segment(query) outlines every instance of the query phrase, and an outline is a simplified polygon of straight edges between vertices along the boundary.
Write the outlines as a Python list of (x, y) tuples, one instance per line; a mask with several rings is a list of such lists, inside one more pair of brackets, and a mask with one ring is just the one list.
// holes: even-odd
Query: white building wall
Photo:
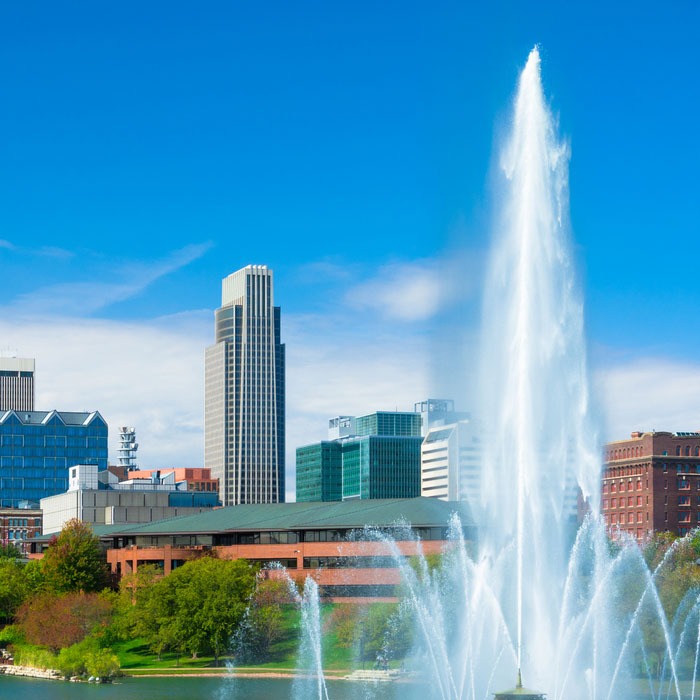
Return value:
[(81, 491), (70, 491), (65, 493), (42, 499), (40, 502), (40, 508), (43, 513), (43, 521), (42, 530), (43, 534), (59, 533), (65, 523), (71, 519), (79, 517), (81, 500)]
[(145, 491), (77, 490), (42, 499), (41, 508), (44, 514), (43, 525), (43, 534), (50, 534), (60, 532), (66, 522), (74, 517), (92, 525), (131, 524), (147, 523), (166, 518), (197, 513), (209, 510), (210, 508), (169, 506), (169, 492)]
[(478, 502), (480, 491), (481, 450), (480, 439), (474, 423), (465, 420), (447, 425), (439, 425), (429, 429), (421, 446), (421, 495), (448, 501), (466, 500), (475, 506)]

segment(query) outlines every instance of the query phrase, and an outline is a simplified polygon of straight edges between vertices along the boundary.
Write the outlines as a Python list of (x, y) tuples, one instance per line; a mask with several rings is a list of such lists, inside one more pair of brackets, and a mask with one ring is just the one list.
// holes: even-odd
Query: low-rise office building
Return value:
[[(292, 578), (302, 581), (310, 575), (318, 582), (322, 598), (343, 602), (396, 599), (401, 580), (397, 557), (411, 557), (418, 553), (433, 554), (441, 552), (447, 543), (448, 522), (455, 511), (462, 520), (465, 538), (473, 542), (476, 538), (476, 530), (466, 504), (417, 497), (413, 499), (360, 500), (330, 503), (298, 503), (243, 505), (218, 509), (205, 513), (137, 526), (96, 528), (96, 532), (108, 546), (107, 559), (113, 573), (119, 575), (131, 573), (144, 564), (154, 564), (166, 574), (189, 560), (210, 552), (221, 558), (246, 560), (259, 564), (269, 577), (278, 576), (274, 568), (265, 568), (281, 562)], [(390, 534), (395, 541), (395, 547), (378, 536), (378, 532)]]
[(94, 465), (76, 465), (70, 469), (70, 484), (69, 491), (40, 500), (43, 513), (43, 534), (58, 533), (66, 522), (75, 518), (93, 525), (139, 524), (209, 510), (218, 505), (218, 494), (214, 492), (188, 491), (186, 482), (177, 482), (173, 472), (160, 478), (121, 481), (110, 471), (98, 472)]

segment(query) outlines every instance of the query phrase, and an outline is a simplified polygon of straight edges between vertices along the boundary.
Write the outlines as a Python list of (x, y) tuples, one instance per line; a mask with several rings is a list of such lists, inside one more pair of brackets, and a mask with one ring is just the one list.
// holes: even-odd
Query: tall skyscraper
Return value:
[(4, 357), (0, 356), (0, 411), (14, 410), (21, 411), (34, 411), (34, 382), (35, 360), (30, 358)]
[(221, 500), (224, 506), (251, 503), (272, 503), (285, 501), (285, 347), (280, 341), (280, 308), (273, 305), (273, 272), (263, 265), (249, 265), (222, 280), (222, 304), (215, 314), (215, 344), (205, 350), (205, 465), (219, 481)]

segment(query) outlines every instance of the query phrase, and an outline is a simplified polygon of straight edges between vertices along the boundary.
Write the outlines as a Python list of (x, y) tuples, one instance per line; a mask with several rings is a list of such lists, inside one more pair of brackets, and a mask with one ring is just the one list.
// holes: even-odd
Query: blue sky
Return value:
[[(283, 307), (290, 364), (289, 439), (291, 446), (323, 436), (323, 418), (339, 413), (398, 407), (459, 387), (458, 404), (469, 409), (469, 370), (459, 366), (472, 336), (481, 272), (490, 232), (493, 175), (519, 71), (533, 45), (540, 44), (544, 87), (570, 148), (571, 217), (586, 305), (592, 371), (602, 388), (609, 433), (619, 438), (635, 427), (685, 429), (700, 428), (700, 326), (694, 317), (700, 301), (695, 248), (700, 227), (698, 112), (700, 108), (700, 5), (691, 1), (662, 3), (370, 2), (164, 3), (4, 3), (0, 10), (0, 318), (0, 347), (38, 358), (38, 400), (63, 410), (102, 409), (111, 424), (135, 423), (147, 463), (201, 462), (201, 367), (223, 276), (248, 263), (266, 263), (275, 270), (277, 302)], [(446, 259), (460, 290), (459, 299), (436, 289)], [(437, 371), (448, 355), (461, 382), (454, 384)], [(183, 437), (174, 446), (172, 427)]]

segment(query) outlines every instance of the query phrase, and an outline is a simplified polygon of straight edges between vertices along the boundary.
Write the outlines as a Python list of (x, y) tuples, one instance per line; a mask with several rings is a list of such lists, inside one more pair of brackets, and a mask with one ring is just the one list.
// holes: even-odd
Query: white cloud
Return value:
[(73, 257), (74, 253), (65, 249), (53, 246), (44, 246), (40, 248), (33, 248), (21, 247), (16, 245), (10, 241), (5, 239), (0, 239), (0, 248), (1, 248), (25, 255), (34, 255), (55, 258), (61, 258), (65, 259)]
[(375, 310), (386, 318), (408, 321), (423, 321), (435, 315), (443, 302), (448, 296), (444, 272), (439, 263), (431, 260), (425, 260), (409, 263), (395, 263), (382, 267), (374, 278), (356, 285), (346, 293), (345, 300), (352, 308)]
[(377, 312), (384, 319), (405, 322), (425, 322), (461, 304), (474, 299), (481, 283), (479, 270), (481, 257), (480, 253), (473, 251), (453, 251), (452, 255), (441, 258), (429, 258), (408, 262), (395, 262), (380, 267), (374, 276), (367, 280), (358, 283), (346, 291), (344, 299), (349, 307), (356, 310)]
[(700, 364), (659, 358), (645, 358), (600, 369), (596, 374), (596, 388), (602, 399), (605, 413), (606, 440), (617, 440), (626, 438), (634, 430), (682, 431), (687, 430), (700, 430)]
[(131, 263), (120, 268), (102, 275), (102, 279), (49, 285), (19, 296), (4, 308), (4, 313), (27, 317), (37, 316), (45, 317), (57, 315), (78, 317), (90, 315), (114, 303), (125, 300), (141, 292), (155, 281), (178, 270), (204, 255), (211, 247), (210, 243), (190, 245), (173, 252), (161, 260), (145, 263)]
[(110, 426), (110, 459), (116, 464), (119, 425), (136, 426), (140, 450), (140, 462), (145, 466), (203, 466), (203, 355), (205, 345), (211, 342), (211, 316), (209, 312), (172, 317), (142, 323), (99, 320), (63, 319), (11, 322), (5, 319), (0, 320), (0, 338), (14, 347), (20, 348), (20, 355), (36, 358), (36, 409), (41, 410), (84, 411), (99, 410)]

